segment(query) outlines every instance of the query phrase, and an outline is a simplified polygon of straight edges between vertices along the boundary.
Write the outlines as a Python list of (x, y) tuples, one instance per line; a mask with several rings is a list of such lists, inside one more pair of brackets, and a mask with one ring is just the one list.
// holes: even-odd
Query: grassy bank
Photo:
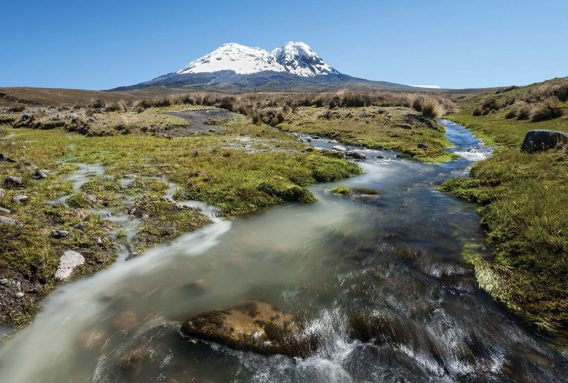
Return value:
[[(468, 259), (475, 265), (478, 281), (482, 287), (516, 313), (542, 328), (566, 340), (568, 323), (568, 212), (568, 153), (564, 150), (553, 150), (546, 152), (530, 154), (521, 152), (519, 148), (527, 131), (535, 129), (553, 129), (568, 132), (568, 121), (564, 118), (535, 122), (506, 118), (507, 110), (502, 110), (474, 116), (473, 112), (484, 100), (495, 95), (484, 95), (463, 103), (461, 113), (448, 116), (453, 120), (464, 125), (496, 147), (496, 153), (490, 158), (475, 165), (472, 169), (469, 178), (449, 180), (442, 187), (462, 198), (476, 203), (494, 255), (494, 259), (486, 260), (475, 257), (469, 252)], [(524, 94), (518, 89), (511, 89), (519, 97)]]
[[(4, 126), (0, 135), (11, 138), (0, 140), (0, 152), (16, 162), (1, 162), (3, 194), (0, 198), (0, 207), (11, 211), (0, 214), (20, 222), (22, 226), (3, 224), (0, 242), (0, 277), (16, 295), (9, 295), (8, 288), (2, 302), (0, 322), (18, 324), (25, 323), (36, 313), (38, 300), (58, 284), (54, 277), (62, 253), (67, 250), (79, 251), (87, 262), (77, 270), (76, 276), (93, 272), (114, 262), (118, 249), (127, 243), (127, 231), (116, 222), (106, 219), (101, 209), (115, 216), (125, 215), (139, 221), (137, 234), (131, 246), (134, 253), (139, 253), (151, 246), (171, 240), (184, 233), (201, 227), (210, 221), (200, 211), (180, 208), (164, 197), (170, 182), (177, 183), (174, 199), (197, 199), (219, 207), (223, 215), (229, 216), (249, 214), (283, 202), (309, 203), (315, 200), (312, 194), (304, 187), (313, 183), (331, 181), (357, 174), (361, 171), (356, 165), (321, 152), (315, 152), (288, 136), (270, 127), (253, 125), (244, 119), (225, 123), (223, 135), (210, 134), (174, 139), (135, 134), (95, 137), (67, 133), (60, 128), (50, 130), (14, 129)], [(68, 177), (78, 169), (78, 164), (101, 164), (105, 172), (91, 177), (76, 190)], [(33, 179), (37, 169), (49, 169), (46, 179)], [(21, 178), (21, 185), (5, 182), (7, 175)], [(52, 230), (64, 230), (69, 234), (62, 238), (53, 237)], [(69, 194), (65, 203), (53, 204), (47, 202)], [(27, 195), (27, 201), (15, 202), (19, 195)]]
[(419, 113), (409, 107), (371, 107), (329, 109), (320, 107), (301, 107), (286, 116), (285, 120), (277, 126), (284, 131), (307, 133), (335, 139), (343, 143), (353, 145), (362, 145), (368, 148), (394, 150), (412, 159), (429, 162), (441, 162), (450, 160), (452, 156), (444, 149), (449, 145), (443, 128), (433, 120), (425, 118)]

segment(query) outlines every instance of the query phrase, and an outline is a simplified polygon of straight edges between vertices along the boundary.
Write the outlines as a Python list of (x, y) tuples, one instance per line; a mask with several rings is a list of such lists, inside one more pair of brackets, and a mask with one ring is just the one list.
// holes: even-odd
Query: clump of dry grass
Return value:
[(429, 119), (433, 119), (441, 117), (445, 114), (445, 109), (443, 105), (436, 99), (432, 97), (421, 97), (423, 98), (418, 98), (413, 101), (412, 106), (416, 111), (421, 112), (424, 117)]

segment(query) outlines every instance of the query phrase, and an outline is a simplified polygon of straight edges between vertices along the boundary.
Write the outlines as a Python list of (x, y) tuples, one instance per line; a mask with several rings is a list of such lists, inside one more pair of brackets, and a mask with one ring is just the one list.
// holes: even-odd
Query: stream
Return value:
[[(43, 309), (31, 325), (13, 335), (0, 348), (0, 382), (20, 383), (111, 382), (413, 382), (561, 382), (568, 373), (568, 356), (555, 351), (542, 336), (524, 325), (477, 287), (472, 268), (461, 259), (463, 247), (474, 243), (482, 250), (483, 236), (474, 206), (435, 189), (444, 179), (466, 175), (473, 162), (488, 157), (492, 152), (464, 128), (444, 119), (448, 139), (455, 145), (449, 149), (460, 157), (446, 164), (425, 164), (398, 158), (395, 152), (350, 148), (366, 155), (367, 159), (358, 163), (366, 171), (360, 176), (330, 184), (319, 184), (310, 188), (319, 201), (311, 205), (290, 204), (273, 208), (255, 216), (230, 220), (216, 218), (212, 224), (126, 262), (118, 262), (105, 270), (60, 287), (43, 302)], [(179, 334), (180, 322), (201, 312), (228, 308), (246, 300), (261, 300), (289, 312), (299, 313), (306, 322), (306, 329), (317, 336), (321, 345), (314, 355), (304, 358), (266, 356), (237, 351), (210, 342), (190, 341)], [(366, 313), (392, 319), (405, 332), (393, 342), (370, 344), (354, 338), (347, 330), (350, 316)], [(338, 185), (376, 190), (379, 194), (371, 198), (357, 199), (336, 196), (329, 190)], [(148, 350), (142, 363), (127, 371), (116, 362), (126, 353), (143, 346)], [(331, 148), (338, 143), (310, 137), (311, 144), (317, 148)], [(122, 330), (116, 328), (117, 318), (122, 318)]]

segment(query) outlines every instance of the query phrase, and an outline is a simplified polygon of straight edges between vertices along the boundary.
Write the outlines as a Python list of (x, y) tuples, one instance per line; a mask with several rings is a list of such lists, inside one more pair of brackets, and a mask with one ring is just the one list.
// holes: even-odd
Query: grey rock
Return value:
[(346, 157), (348, 157), (359, 160), (364, 160), (367, 158), (364, 154), (353, 151), (347, 151), (345, 154)]
[(67, 237), (69, 234), (69, 232), (64, 230), (52, 230), (51, 233), (51, 237), (54, 238), (58, 239)]
[(340, 145), (336, 145), (331, 148), (337, 151), (344, 152), (347, 150), (345, 146)]
[(420, 143), (416, 146), (420, 149), (427, 150), (428, 148), (428, 146), (424, 144)]
[(6, 190), (1, 188), (0, 189), (0, 198), (2, 198), (6, 196)]
[(80, 222), (82, 223), (78, 223), (73, 226), (74, 228), (81, 229), (81, 230), (84, 229), (88, 227), (88, 222)]
[(85, 263), (85, 258), (79, 253), (75, 251), (69, 250), (64, 252), (60, 259), (60, 263), (58, 268), (55, 274), (55, 279), (62, 281), (68, 279), (72, 274), (75, 268)]
[(41, 169), (43, 170), (36, 170), (32, 176), (33, 179), (39, 180), (47, 178), (47, 174), (45, 170)]
[(14, 186), (21, 186), (22, 184), (22, 179), (18, 177), (14, 176), (6, 176), (5, 180), (5, 184), (7, 185)]
[(2, 216), (0, 216), (0, 224), (7, 225), (13, 225), (21, 227), (23, 227), (23, 224), (20, 222), (14, 219), (8, 217)]
[(4, 162), (15, 163), (16, 161), (9, 157), (5, 156), (5, 155), (0, 153), (0, 162)]
[(521, 146), (522, 151), (530, 153), (548, 150), (556, 148), (560, 146), (568, 146), (568, 134), (563, 132), (550, 130), (532, 130), (527, 133)]
[(0, 213), (7, 214), (11, 214), (11, 210), (1, 207), (0, 208)]
[(13, 196), (13, 200), (15, 203), (19, 203), (23, 204), (27, 202), (29, 198), (28, 197), (28, 196), (22, 194), (18, 194)]

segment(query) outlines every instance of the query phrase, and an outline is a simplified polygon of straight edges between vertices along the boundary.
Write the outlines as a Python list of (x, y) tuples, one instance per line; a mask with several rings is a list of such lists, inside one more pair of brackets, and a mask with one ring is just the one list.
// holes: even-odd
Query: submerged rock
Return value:
[(349, 321), (349, 331), (351, 336), (365, 343), (370, 343), (380, 346), (392, 346), (398, 348), (404, 347), (416, 353), (424, 354), (443, 365), (442, 353), (435, 341), (425, 332), (410, 321), (392, 313), (384, 312), (386, 313), (361, 314), (351, 317)]
[(121, 313), (114, 318), (112, 322), (113, 326), (117, 329), (124, 332), (130, 332), (135, 329), (139, 326), (139, 322), (138, 315), (133, 311), (129, 310)]
[(302, 333), (303, 328), (297, 318), (292, 314), (279, 311), (266, 302), (251, 301), (227, 310), (213, 311), (197, 315), (183, 323), (180, 331), (186, 336), (220, 343), (230, 347), (244, 351), (250, 351), (265, 355), (280, 354), (295, 357), (300, 356), (304, 357), (315, 351), (316, 345), (315, 337)]
[(347, 150), (345, 146), (340, 145), (336, 145), (331, 148), (337, 151), (344, 152)]
[(147, 345), (141, 345), (137, 347), (128, 351), (121, 355), (118, 361), (118, 364), (121, 369), (129, 372), (135, 375), (139, 375), (145, 363), (150, 359), (151, 355), (151, 348)]
[(85, 258), (80, 253), (70, 250), (64, 252), (60, 259), (60, 263), (58, 268), (55, 274), (55, 279), (60, 281), (67, 280), (72, 274), (75, 268), (85, 263)]
[(332, 193), (336, 195), (348, 198), (355, 201), (359, 200), (360, 201), (372, 201), (380, 199), (380, 197), (377, 191), (371, 189), (361, 188), (354, 188), (352, 189), (348, 187), (344, 186), (338, 186), (330, 190)]
[(568, 146), (568, 134), (563, 132), (550, 130), (532, 130), (527, 133), (521, 146), (521, 150), (529, 153), (553, 149), (559, 146)]
[(89, 330), (91, 331), (86, 331), (80, 334), (76, 340), (77, 343), (82, 350), (89, 351), (96, 350), (100, 349), (108, 338), (107, 334), (103, 331), (99, 330)]
[(363, 154), (355, 151), (347, 151), (345, 154), (346, 157), (349, 157), (358, 160), (365, 160), (367, 159), (366, 155)]
[(353, 191), (352, 192), (349, 197), (353, 200), (370, 201), (375, 201), (380, 199), (380, 195), (379, 194), (376, 190), (363, 188), (355, 188), (351, 190)]

